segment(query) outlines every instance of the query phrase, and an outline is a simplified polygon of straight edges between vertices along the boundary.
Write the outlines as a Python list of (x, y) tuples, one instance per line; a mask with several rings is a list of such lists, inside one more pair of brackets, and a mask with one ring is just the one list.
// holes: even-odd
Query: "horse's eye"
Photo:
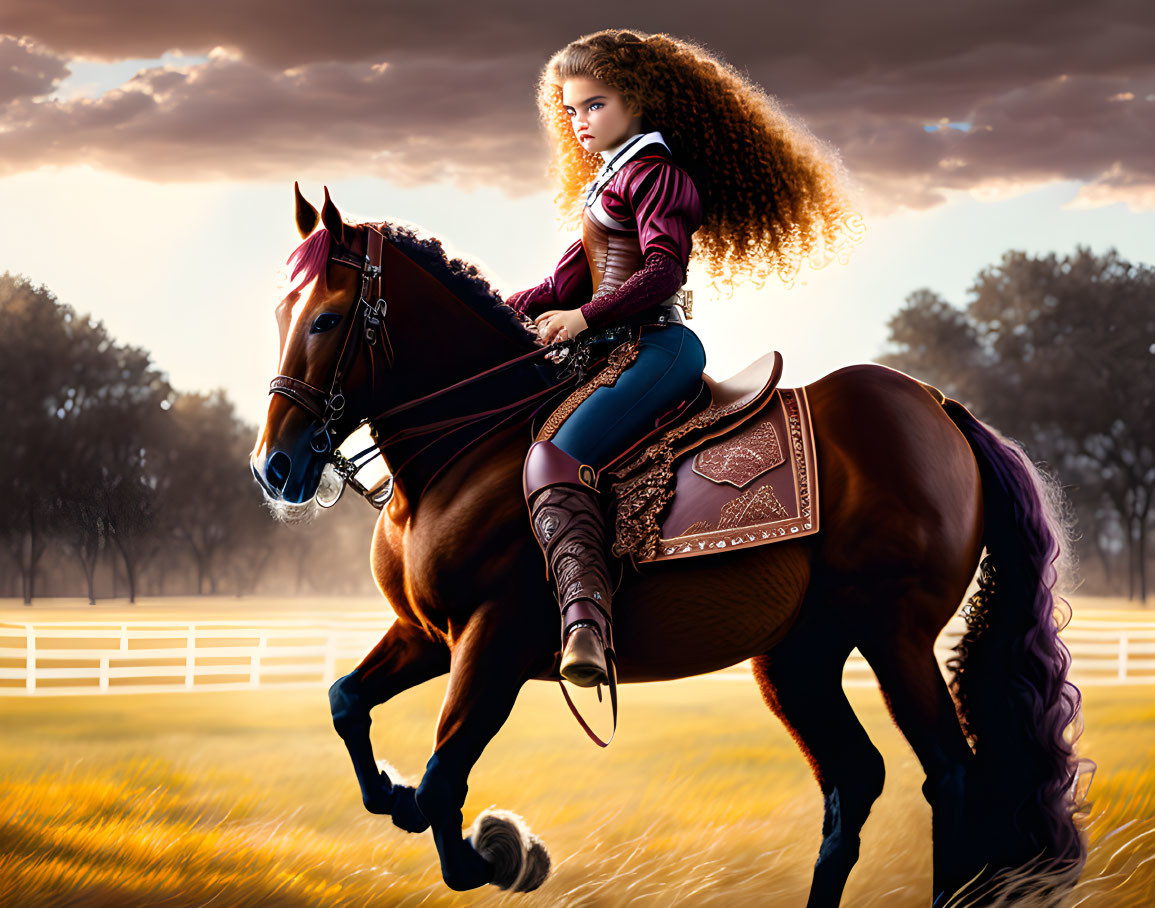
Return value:
[(324, 313), (319, 315), (313, 324), (310, 333), (318, 333), (330, 330), (340, 323), (342, 319), (341, 315), (334, 313)]

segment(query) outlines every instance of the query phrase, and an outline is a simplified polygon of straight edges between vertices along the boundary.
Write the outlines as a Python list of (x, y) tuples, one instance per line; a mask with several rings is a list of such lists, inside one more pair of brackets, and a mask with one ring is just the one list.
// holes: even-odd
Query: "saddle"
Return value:
[(599, 472), (598, 487), (611, 491), (614, 532), (613, 553), (640, 563), (696, 556), (797, 538), (818, 532), (818, 495), (813, 437), (804, 389), (777, 389), (782, 370), (782, 356), (776, 352), (765, 355), (723, 383), (705, 376), (697, 397)]

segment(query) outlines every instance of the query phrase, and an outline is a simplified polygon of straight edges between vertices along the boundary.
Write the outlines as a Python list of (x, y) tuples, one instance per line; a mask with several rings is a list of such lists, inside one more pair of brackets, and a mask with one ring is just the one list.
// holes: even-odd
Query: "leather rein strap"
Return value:
[[(612, 710), (613, 726), (611, 734), (607, 740), (603, 741), (592, 729), (581, 715), (573, 701), (563, 681), (559, 678), (559, 685), (564, 698), (571, 712), (581, 727), (595, 744), (603, 748), (608, 747), (616, 734), (616, 729), (618, 717), (617, 680), (616, 664), (610, 657), (608, 684)], [(599, 687), (598, 696), (600, 702), (601, 698), (600, 688)]]
[[(373, 224), (365, 224), (363, 238), (364, 255), (360, 258), (354, 251), (339, 247), (330, 255), (330, 261), (358, 270), (361, 280), (359, 297), (349, 322), (349, 326), (327, 390), (291, 376), (278, 374), (270, 382), (269, 393), (284, 396), (314, 416), (319, 422), (312, 441), (313, 450), (319, 453), (336, 453), (329, 427), (343, 415), (345, 405), (344, 380), (358, 352), (357, 339), (363, 336), (370, 357), (371, 387), (376, 388), (379, 378), (376, 357), (378, 346), (389, 365), (393, 365), (394, 351), (385, 321), (387, 305), (383, 288), (384, 277), (382, 263), (385, 237)], [(375, 449), (379, 456), (382, 443), (428, 434), (444, 433), (504, 412), (532, 406), (559, 388), (547, 388), (524, 399), (495, 409), (408, 427), (399, 431), (390, 439), (378, 439), (375, 445), (353, 457), (362, 466), (361, 457)], [(367, 419), (372, 425), (439, 399), (446, 394), (527, 361), (560, 351), (567, 356), (576, 345), (572, 340), (532, 351), (447, 387), (386, 410)]]

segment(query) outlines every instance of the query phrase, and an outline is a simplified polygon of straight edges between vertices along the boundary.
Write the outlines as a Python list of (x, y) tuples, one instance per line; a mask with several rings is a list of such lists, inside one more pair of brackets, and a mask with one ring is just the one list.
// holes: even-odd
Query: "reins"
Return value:
[[(611, 703), (613, 723), (611, 734), (608, 739), (603, 741), (592, 729), (578, 710), (563, 682), (560, 678), (558, 682), (567, 705), (580, 726), (587, 734), (594, 743), (603, 748), (608, 747), (616, 734), (618, 715), (617, 684), (617, 677), (616, 666), (612, 657), (608, 661), (609, 674), (607, 685), (609, 689)], [(598, 692), (598, 698), (601, 703), (601, 693), (599, 685)]]
[(561, 345), (555, 344), (532, 351), (505, 362), (451, 385), (405, 403), (395, 406), (372, 417), (369, 422), (375, 422), (412, 409), (428, 401), (433, 400), (451, 392), (470, 385), (481, 379), (493, 374), (503, 371), (520, 363), (555, 351)]
[[(316, 453), (328, 455), (340, 478), (379, 509), (384, 502), (354, 479), (354, 475), (378, 457), (383, 445), (439, 433), (438, 437), (389, 471), (395, 476), (434, 443), (453, 432), (501, 414), (511, 414), (537, 405), (541, 400), (581, 379), (590, 359), (588, 349), (589, 343), (570, 340), (532, 350), (446, 387), (385, 410), (363, 421), (373, 430), (374, 444), (348, 457), (337, 452), (329, 427), (342, 416), (346, 404), (344, 381), (357, 353), (357, 338), (363, 338), (368, 354), (371, 387), (378, 387), (379, 375), (376, 352), (379, 346), (388, 366), (394, 362), (394, 350), (385, 320), (388, 305), (384, 294), (382, 261), (385, 237), (375, 226), (366, 223), (363, 244), (366, 251), (362, 259), (338, 247), (329, 260), (358, 271), (361, 279), (359, 295), (327, 390), (283, 373), (273, 377), (268, 393), (284, 396), (319, 419), (311, 445)], [(383, 438), (376, 437), (377, 426), (386, 420), (437, 401), (451, 393), (473, 385), (525, 363), (552, 355), (572, 368), (562, 381), (508, 404), (491, 409), (404, 427)]]

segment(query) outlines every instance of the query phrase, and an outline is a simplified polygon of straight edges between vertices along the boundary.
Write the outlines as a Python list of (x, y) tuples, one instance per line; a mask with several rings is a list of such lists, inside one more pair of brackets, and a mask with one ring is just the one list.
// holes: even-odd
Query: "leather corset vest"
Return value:
[(610, 230), (595, 218), (588, 207), (583, 210), (582, 221), (582, 243), (591, 273), (594, 299), (617, 289), (643, 266), (643, 256), (636, 231), (626, 231)]

